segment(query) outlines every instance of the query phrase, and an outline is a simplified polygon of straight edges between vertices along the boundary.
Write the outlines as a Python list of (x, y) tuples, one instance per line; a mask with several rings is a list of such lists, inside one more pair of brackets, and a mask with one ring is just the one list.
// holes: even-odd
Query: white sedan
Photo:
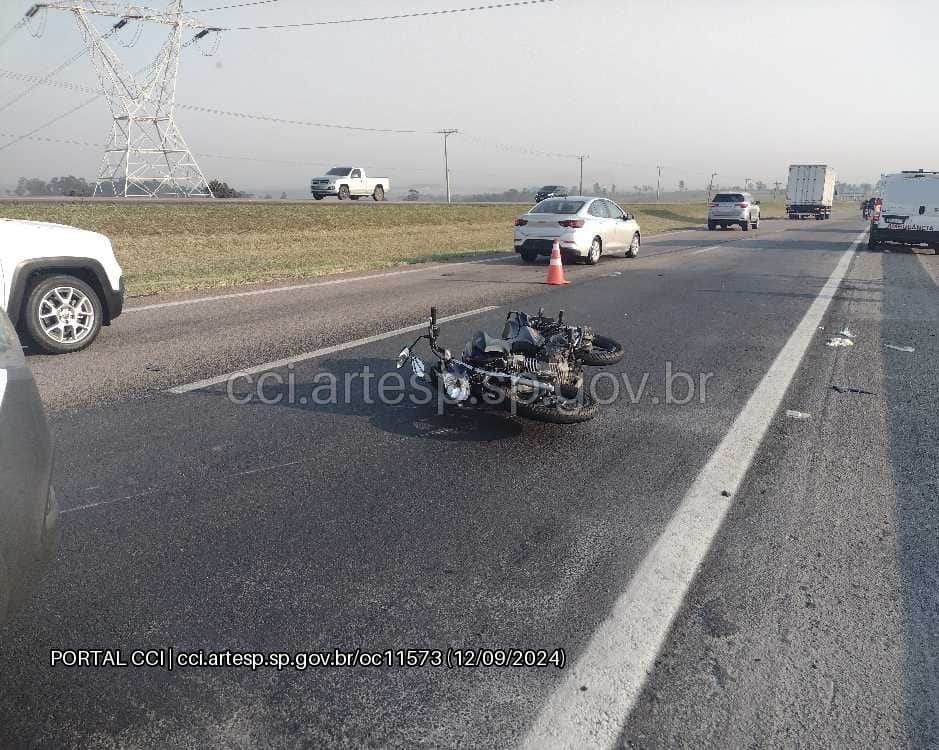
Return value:
[(640, 248), (641, 230), (634, 216), (606, 198), (573, 196), (545, 199), (516, 220), (514, 246), (525, 262), (535, 262), (540, 255), (550, 255), (554, 241), (558, 240), (560, 249), (565, 258), (583, 258), (588, 265), (596, 264), (603, 253), (624, 252), (626, 257), (637, 257)]

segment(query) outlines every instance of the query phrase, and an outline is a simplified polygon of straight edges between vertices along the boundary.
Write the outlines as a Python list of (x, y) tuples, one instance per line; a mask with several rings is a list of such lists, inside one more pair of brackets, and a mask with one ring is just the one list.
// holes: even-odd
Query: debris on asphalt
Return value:
[(844, 326), (838, 335), (846, 338), (853, 339), (855, 338), (855, 335), (849, 330), (847, 326)]
[(870, 391), (849, 386), (845, 386), (836, 384), (832, 384), (831, 388), (839, 393), (846, 393), (866, 395), (877, 395)]
[(795, 410), (786, 410), (786, 416), (793, 419), (800, 420), (806, 420), (811, 419), (811, 414)]
[(826, 345), (831, 348), (844, 347), (850, 347), (854, 346), (854, 341), (850, 338), (839, 335), (830, 338), (827, 340)]
[(723, 490), (721, 494), (722, 494), (723, 497), (730, 497), (731, 495), (730, 491), (726, 490)]
[(622, 276), (622, 272), (621, 271), (617, 271), (609, 274), (607, 275), (611, 277), (616, 276)]
[(888, 344), (884, 344), (885, 348), (893, 350), (900, 352), (909, 353), (915, 353), (915, 348), (911, 346), (903, 346)]

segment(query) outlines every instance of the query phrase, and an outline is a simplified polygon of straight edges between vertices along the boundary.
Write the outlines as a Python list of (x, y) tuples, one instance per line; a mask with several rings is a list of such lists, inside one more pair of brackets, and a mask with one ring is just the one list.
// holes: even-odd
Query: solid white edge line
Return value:
[[(225, 374), (168, 389), (169, 393), (180, 395), (223, 383), (238, 377), (245, 377), (272, 370), (380, 341), (426, 328), (429, 323), (423, 322), (395, 330), (327, 347), (242, 369)], [(488, 306), (441, 318), (438, 323), (445, 323), (496, 310), (499, 306)]]
[(8, 374), (6, 368), (0, 368), (0, 406), (2, 406), (8, 379)]
[(646, 554), (630, 582), (576, 661), (542, 708), (521, 746), (528, 748), (595, 748), (616, 746), (624, 724), (637, 701), (698, 570), (702, 564), (767, 431), (837, 290), (844, 278), (866, 229), (841, 257), (832, 274), (700, 473), (658, 539)]

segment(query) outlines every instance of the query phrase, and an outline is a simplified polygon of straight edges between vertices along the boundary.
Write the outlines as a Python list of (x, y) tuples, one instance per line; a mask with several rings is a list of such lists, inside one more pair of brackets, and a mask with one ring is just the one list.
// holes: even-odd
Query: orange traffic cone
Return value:
[(546, 284), (551, 285), (563, 285), (571, 283), (565, 279), (562, 260), (558, 240), (554, 240), (552, 251), (550, 258), (548, 275)]

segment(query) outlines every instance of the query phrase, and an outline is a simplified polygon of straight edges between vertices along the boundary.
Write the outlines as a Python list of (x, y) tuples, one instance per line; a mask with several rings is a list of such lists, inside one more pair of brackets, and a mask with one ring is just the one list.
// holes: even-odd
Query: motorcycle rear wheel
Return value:
[(584, 364), (590, 366), (603, 366), (617, 364), (624, 358), (624, 350), (622, 344), (611, 338), (599, 335), (595, 335), (593, 339), (593, 345), (591, 349), (587, 351), (577, 353), (577, 358)]

